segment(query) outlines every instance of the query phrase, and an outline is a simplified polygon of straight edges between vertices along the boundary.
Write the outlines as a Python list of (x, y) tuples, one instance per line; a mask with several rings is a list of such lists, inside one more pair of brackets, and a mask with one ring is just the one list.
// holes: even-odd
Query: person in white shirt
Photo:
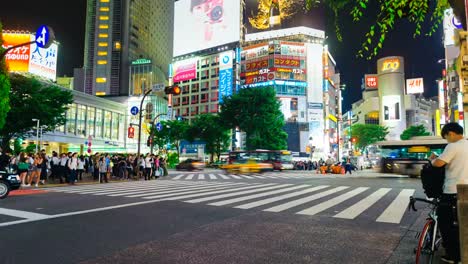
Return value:
[(144, 176), (145, 180), (150, 180), (151, 178), (152, 166), (152, 162), (153, 160), (150, 154), (148, 153), (145, 159), (145, 169)]
[(71, 158), (68, 161), (68, 168), (70, 169), (69, 180), (69, 184), (75, 184), (77, 174), (77, 170), (78, 162), (77, 153), (73, 153)]
[(85, 159), (83, 155), (79, 157), (77, 161), (77, 176), (78, 180), (82, 181), (82, 175), (85, 169), (84, 167), (85, 165)]
[(441, 167), (445, 166), (445, 177), (443, 194), (440, 199), (440, 204), (437, 211), (440, 229), (446, 251), (446, 255), (441, 259), (447, 263), (458, 263), (460, 260), (460, 246), (458, 225), (452, 224), (457, 221), (457, 188), (457, 184), (468, 184), (468, 142), (463, 135), (463, 128), (457, 123), (448, 123), (442, 128), (441, 135), (449, 143), (444, 150), (442, 154), (438, 157), (431, 155), (432, 165), (435, 167)]

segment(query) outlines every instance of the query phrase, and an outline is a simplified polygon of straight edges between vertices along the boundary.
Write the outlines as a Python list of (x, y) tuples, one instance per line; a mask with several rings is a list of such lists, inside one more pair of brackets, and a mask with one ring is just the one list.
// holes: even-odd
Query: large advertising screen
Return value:
[(214, 47), (223, 45), (229, 43), (240, 41), (240, 21), (241, 7), (240, 0), (180, 0), (175, 3), (174, 32), (174, 55), (175, 57)]
[(197, 77), (197, 66), (198, 58), (193, 58), (195, 59), (191, 59), (180, 61), (175, 62), (173, 66), (173, 81), (176, 82), (180, 82), (193, 79)]
[(324, 8), (320, 6), (314, 7), (309, 10), (305, 9), (305, 0), (246, 0), (246, 5), (244, 21), (248, 34), (272, 30), (284, 29), (302, 26), (320, 30), (325, 30), (325, 15)]
[[(54, 81), (56, 80), (56, 75), (58, 48), (57, 44), (53, 43), (48, 49), (44, 49), (40, 48), (35, 44), (26, 45), (12, 50), (5, 55), (5, 60), (9, 71), (14, 72), (27, 72)], [(3, 42), (2, 46), (4, 49), (24, 43), (34, 41), (34, 35), (23, 33), (3, 33)]]
[(387, 96), (383, 96), (382, 103), (384, 118), (385, 121), (397, 121), (401, 119), (401, 97), (398, 95), (389, 95)]

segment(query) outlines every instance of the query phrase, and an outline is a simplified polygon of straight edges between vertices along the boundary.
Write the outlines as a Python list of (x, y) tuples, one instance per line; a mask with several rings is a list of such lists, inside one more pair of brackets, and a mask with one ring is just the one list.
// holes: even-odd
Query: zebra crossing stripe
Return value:
[(4, 208), (0, 208), (0, 214), (2, 215), (6, 215), (18, 218), (23, 218), (31, 220), (35, 220), (44, 219), (49, 217), (49, 215), (41, 214), (30, 212), (17, 210)]
[(321, 185), (323, 186), (318, 186), (311, 188), (288, 194), (287, 194), (280, 196), (262, 200), (240, 205), (233, 208), (245, 209), (248, 209), (260, 206), (278, 201), (290, 198), (312, 192), (329, 187), (328, 185)]
[(242, 178), (236, 175), (230, 174), (232, 175), (228, 175), (234, 178), (235, 179), (242, 179)]
[(376, 191), (367, 197), (363, 199), (357, 203), (346, 209), (335, 215), (334, 217), (338, 218), (349, 219), (353, 219), (360, 215), (363, 212), (373, 205), (384, 196), (392, 189), (390, 188), (380, 188), (380, 189)]
[[(61, 187), (56, 189), (52, 189), (52, 190), (57, 191), (59, 191), (67, 193), (81, 193), (90, 191), (94, 192), (99, 191), (114, 190), (118, 190), (137, 187), (154, 185), (158, 184), (162, 185), (166, 185), (169, 184), (169, 181), (165, 182), (160, 182), (156, 183), (156, 181), (153, 181), (149, 182), (139, 182), (135, 184), (126, 184), (128, 185), (120, 184), (101, 184), (81, 186), (76, 188), (70, 187)], [(175, 183), (170, 183), (173, 184)]]
[(255, 178), (264, 179), (266, 178), (264, 176), (256, 175), (255, 174)]
[(369, 189), (368, 187), (360, 187), (353, 190), (343, 194), (339, 196), (309, 208), (303, 210), (296, 213), (296, 214), (307, 215), (314, 215), (343, 202)]
[(209, 174), (210, 179), (217, 179), (217, 177), (213, 174)]
[(220, 199), (229, 197), (238, 196), (240, 195), (252, 193), (264, 191), (281, 188), (293, 185), (291, 184), (284, 184), (278, 185), (274, 184), (274, 186), (268, 187), (252, 190), (239, 192), (221, 195), (214, 196), (203, 198), (195, 199), (186, 201), (184, 202), (193, 203), (197, 203)]
[(164, 192), (165, 194), (160, 193), (157, 195), (151, 196), (147, 196), (148, 194), (142, 198), (147, 199), (158, 199), (173, 196), (198, 193), (206, 192), (212, 190), (216, 190), (232, 188), (232, 186), (226, 185), (218, 185), (216, 186), (212, 186), (204, 188), (197, 188), (193, 190), (185, 191), (172, 191)]
[[(121, 196), (136, 195), (146, 193), (146, 194), (151, 193), (153, 193), (168, 190), (183, 190), (195, 188), (196, 185), (183, 185), (177, 186), (179, 185), (173, 185), (175, 186), (157, 187), (150, 188), (144, 189), (131, 189), (124, 191), (114, 192), (108, 193), (110, 197)], [(103, 194), (98, 194), (101, 195)]]
[(97, 189), (90, 189), (82, 191), (74, 191), (74, 193), (87, 194), (97, 194), (110, 192), (115, 191), (113, 192), (123, 191), (127, 191), (132, 189), (154, 187), (152, 188), (159, 187), (163, 187), (178, 186), (176, 182), (170, 182), (173, 184), (164, 183), (143, 185), (141, 184), (137, 186), (124, 186), (116, 188), (112, 188), (102, 189), (103, 188)]
[(223, 174), (218, 174), (221, 178), (226, 179), (231, 179), (229, 177)]
[(231, 199), (213, 203), (211, 203), (208, 205), (219, 206), (240, 202), (243, 201), (271, 195), (290, 191), (303, 188), (310, 187), (310, 185), (297, 185), (299, 186), (295, 186), (283, 189), (271, 191), (264, 193), (256, 194), (242, 197), (236, 198)]
[(282, 204), (266, 209), (262, 210), (264, 211), (275, 212), (280, 212), (299, 205), (304, 204), (309, 202), (326, 196), (335, 193), (349, 188), (349, 186), (341, 186), (329, 190), (306, 197), (296, 200)]
[(205, 179), (205, 175), (203, 174), (198, 174), (198, 179), (203, 180)]
[[(104, 195), (115, 196), (119, 196), (120, 193), (139, 192), (149, 191), (162, 190), (170, 188), (184, 186), (189, 186), (187, 185), (181, 185), (175, 184), (173, 185), (163, 185), (159, 186), (155, 185), (149, 186), (144, 187), (144, 186), (141, 187), (129, 188), (118, 190), (112, 190), (102, 191), (91, 193), (89, 194), (96, 195)], [(80, 193), (83, 194), (88, 194), (89, 192), (87, 193)]]
[(193, 179), (194, 175), (195, 174), (189, 174), (186, 179), (188, 180)]
[[(240, 187), (231, 189), (223, 190), (212, 191), (208, 192), (193, 194), (185, 195), (181, 196), (177, 196), (173, 197), (165, 198), (165, 200), (179, 200), (191, 198), (196, 197), (205, 196), (215, 194), (230, 192), (241, 190), (245, 190), (250, 189), (257, 188), (260, 186), (264, 187), (266, 186), (273, 185), (271, 184), (261, 184), (253, 186), (251, 185), (244, 187)], [(144, 197), (144, 199), (151, 199), (151, 197)]]
[(124, 197), (130, 198), (141, 197), (150, 195), (158, 195), (168, 193), (175, 193), (183, 191), (198, 190), (202, 190), (217, 187), (227, 187), (239, 185), (243, 185), (242, 184), (232, 183), (221, 184), (217, 183), (212, 183), (210, 184), (205, 184), (201, 186), (193, 185), (193, 186), (177, 188), (171, 188), (166, 191), (162, 192), (160, 191), (148, 193), (142, 193), (137, 194), (133, 195), (127, 196)]
[(246, 175), (240, 175), (238, 176), (243, 177), (247, 179), (254, 179), (254, 177)]
[(377, 222), (392, 223), (399, 224), (404, 214), (409, 203), (409, 197), (413, 195), (415, 190), (413, 189), (403, 189), (390, 205), (387, 208), (377, 219)]
[(172, 178), (173, 180), (177, 180), (181, 179), (184, 175), (185, 174), (181, 174)]

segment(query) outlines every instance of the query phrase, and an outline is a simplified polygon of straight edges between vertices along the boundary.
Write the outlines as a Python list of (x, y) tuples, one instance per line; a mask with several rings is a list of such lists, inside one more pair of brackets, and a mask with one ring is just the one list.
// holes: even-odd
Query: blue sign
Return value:
[(139, 111), (138, 107), (134, 106), (133, 106), (130, 111), (132, 115), (136, 115), (140, 112)]
[(223, 96), (231, 96), (232, 94), (233, 80), (233, 70), (234, 69), (230, 68), (228, 69), (220, 70), (219, 73), (219, 102), (222, 103), (223, 101)]
[(159, 122), (156, 124), (156, 127), (157, 131), (161, 131), (163, 128), (162, 124)]
[(49, 43), (51, 40), (51, 34), (50, 29), (45, 25), (43, 25), (39, 27), (36, 32), (35, 39), (36, 45), (41, 48), (47, 48)]
[(184, 152), (183, 150), (185, 149), (185, 154), (194, 154), (198, 153), (198, 148), (203, 147), (205, 150), (206, 142), (198, 140), (191, 142), (184, 140), (183, 139), (180, 143), (180, 152), (182, 153)]

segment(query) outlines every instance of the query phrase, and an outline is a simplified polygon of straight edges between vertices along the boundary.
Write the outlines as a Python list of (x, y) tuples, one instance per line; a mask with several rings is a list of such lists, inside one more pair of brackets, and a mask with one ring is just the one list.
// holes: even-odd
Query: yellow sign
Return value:
[(382, 66), (382, 72), (391, 71), (397, 71), (400, 67), (400, 60), (397, 58), (391, 58), (393, 59), (388, 59), (383, 61)]
[(430, 151), (430, 148), (425, 146), (412, 146), (414, 147), (410, 147), (408, 150), (409, 153), (426, 153)]
[(337, 119), (334, 115), (330, 114), (329, 114), (328, 118), (336, 123), (337, 121)]

